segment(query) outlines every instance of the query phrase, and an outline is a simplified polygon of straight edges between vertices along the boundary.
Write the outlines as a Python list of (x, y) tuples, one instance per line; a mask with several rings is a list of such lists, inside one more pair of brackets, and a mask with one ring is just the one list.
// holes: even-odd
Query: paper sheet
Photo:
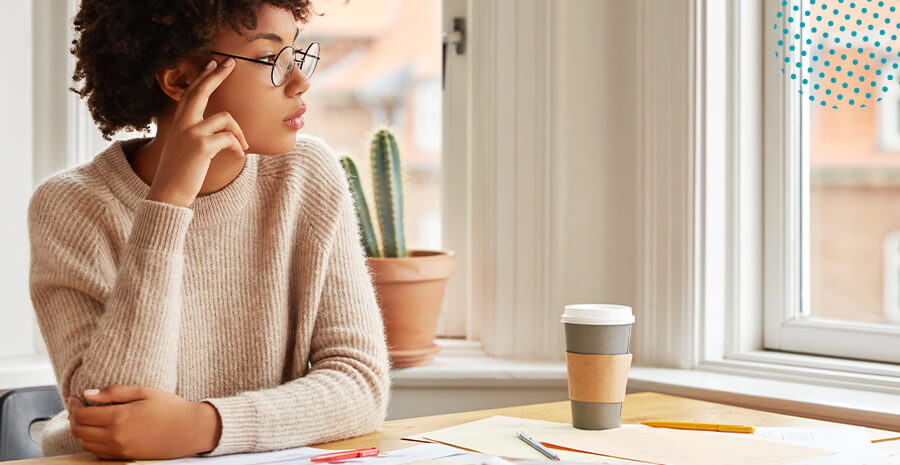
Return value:
[(757, 427), (753, 437), (797, 445), (836, 451), (838, 454), (803, 461), (792, 465), (857, 465), (877, 462), (889, 456), (891, 452), (885, 449), (877, 447), (871, 443), (869, 434), (866, 428), (854, 426), (827, 426), (823, 427)]
[[(556, 422), (504, 416), (492, 417), (461, 424), (438, 430), (406, 436), (402, 439), (406, 440), (427, 442), (432, 440), (427, 437), (448, 434), (465, 433), (495, 435), (497, 427), (506, 430), (501, 434), (505, 435), (512, 428), (512, 437), (520, 442), (522, 446), (529, 447), (515, 436), (517, 430), (522, 430), (537, 440), (553, 437), (563, 437), (575, 434), (583, 430), (576, 429), (569, 424)], [(544, 459), (539, 453), (537, 459)]]
[(584, 433), (571, 437), (550, 440), (551, 445), (629, 459), (668, 465), (717, 465), (726, 464), (761, 465), (784, 465), (834, 455), (834, 451), (807, 447), (781, 442), (757, 439), (747, 435), (732, 434), (728, 435), (663, 428), (635, 427)]
[[(545, 442), (551, 439), (567, 437), (585, 431), (576, 429), (570, 424), (503, 416), (495, 416), (484, 419), (458, 425), (443, 429), (406, 437), (404, 439), (423, 441), (428, 440), (454, 446), (481, 453), (516, 459), (547, 460), (545, 456), (524, 442), (515, 435), (520, 429), (537, 441)], [(580, 452), (555, 450), (561, 461), (595, 464), (613, 463), (620, 464), (624, 461)]]
[(871, 442), (866, 428), (854, 426), (825, 426), (823, 427), (757, 427), (753, 436), (762, 439), (766, 439), (798, 445), (838, 451), (850, 451), (862, 448), (871, 448)]
[(900, 453), (893, 452), (893, 454), (883, 459), (878, 460), (873, 462), (869, 462), (864, 465), (900, 465)]

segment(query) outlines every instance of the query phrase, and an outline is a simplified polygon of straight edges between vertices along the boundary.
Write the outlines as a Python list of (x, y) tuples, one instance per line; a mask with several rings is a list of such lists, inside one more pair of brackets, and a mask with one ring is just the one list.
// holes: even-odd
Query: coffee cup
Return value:
[(562, 319), (565, 329), (568, 386), (573, 426), (580, 429), (599, 430), (619, 427), (632, 355), (629, 351), (632, 326), (635, 320), (631, 307), (611, 304), (567, 304)]

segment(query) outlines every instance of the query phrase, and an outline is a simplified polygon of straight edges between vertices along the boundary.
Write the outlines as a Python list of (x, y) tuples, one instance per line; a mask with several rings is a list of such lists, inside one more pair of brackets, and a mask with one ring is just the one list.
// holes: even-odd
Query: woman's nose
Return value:
[(290, 80), (291, 93), (296, 94), (300, 94), (304, 93), (308, 91), (311, 85), (310, 81), (300, 69), (298, 66), (291, 75)]

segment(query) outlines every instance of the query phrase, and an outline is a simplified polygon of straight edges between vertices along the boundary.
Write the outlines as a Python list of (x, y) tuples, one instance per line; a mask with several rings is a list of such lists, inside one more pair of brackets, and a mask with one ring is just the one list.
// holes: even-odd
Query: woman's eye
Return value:
[(262, 60), (267, 61), (274, 60), (275, 56), (276, 55), (269, 55), (261, 58), (259, 59)]

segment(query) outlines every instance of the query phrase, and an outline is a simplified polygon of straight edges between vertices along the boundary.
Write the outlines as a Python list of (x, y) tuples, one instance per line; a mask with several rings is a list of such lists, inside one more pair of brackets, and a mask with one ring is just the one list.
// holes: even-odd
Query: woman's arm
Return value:
[(389, 368), (382, 318), (363, 253), (349, 188), (344, 188), (338, 204), (338, 219), (332, 236), (321, 298), (309, 349), (311, 368), (307, 375), (274, 388), (242, 393), (232, 397), (203, 400), (215, 406), (221, 419), (221, 435), (217, 447), (206, 455), (264, 451), (315, 444), (366, 434), (375, 430), (384, 420), (390, 393)]
[(117, 264), (104, 230), (99, 225), (99, 216), (105, 207), (79, 186), (57, 178), (42, 185), (33, 195), (29, 210), (29, 229), (31, 240), (30, 291), (38, 322), (49, 352), (63, 400), (72, 395), (91, 405), (83, 396), (83, 390), (119, 384), (151, 387), (170, 392), (175, 392), (184, 259), (183, 250), (186, 233), (193, 216), (191, 209), (145, 200), (138, 206), (131, 231)]

